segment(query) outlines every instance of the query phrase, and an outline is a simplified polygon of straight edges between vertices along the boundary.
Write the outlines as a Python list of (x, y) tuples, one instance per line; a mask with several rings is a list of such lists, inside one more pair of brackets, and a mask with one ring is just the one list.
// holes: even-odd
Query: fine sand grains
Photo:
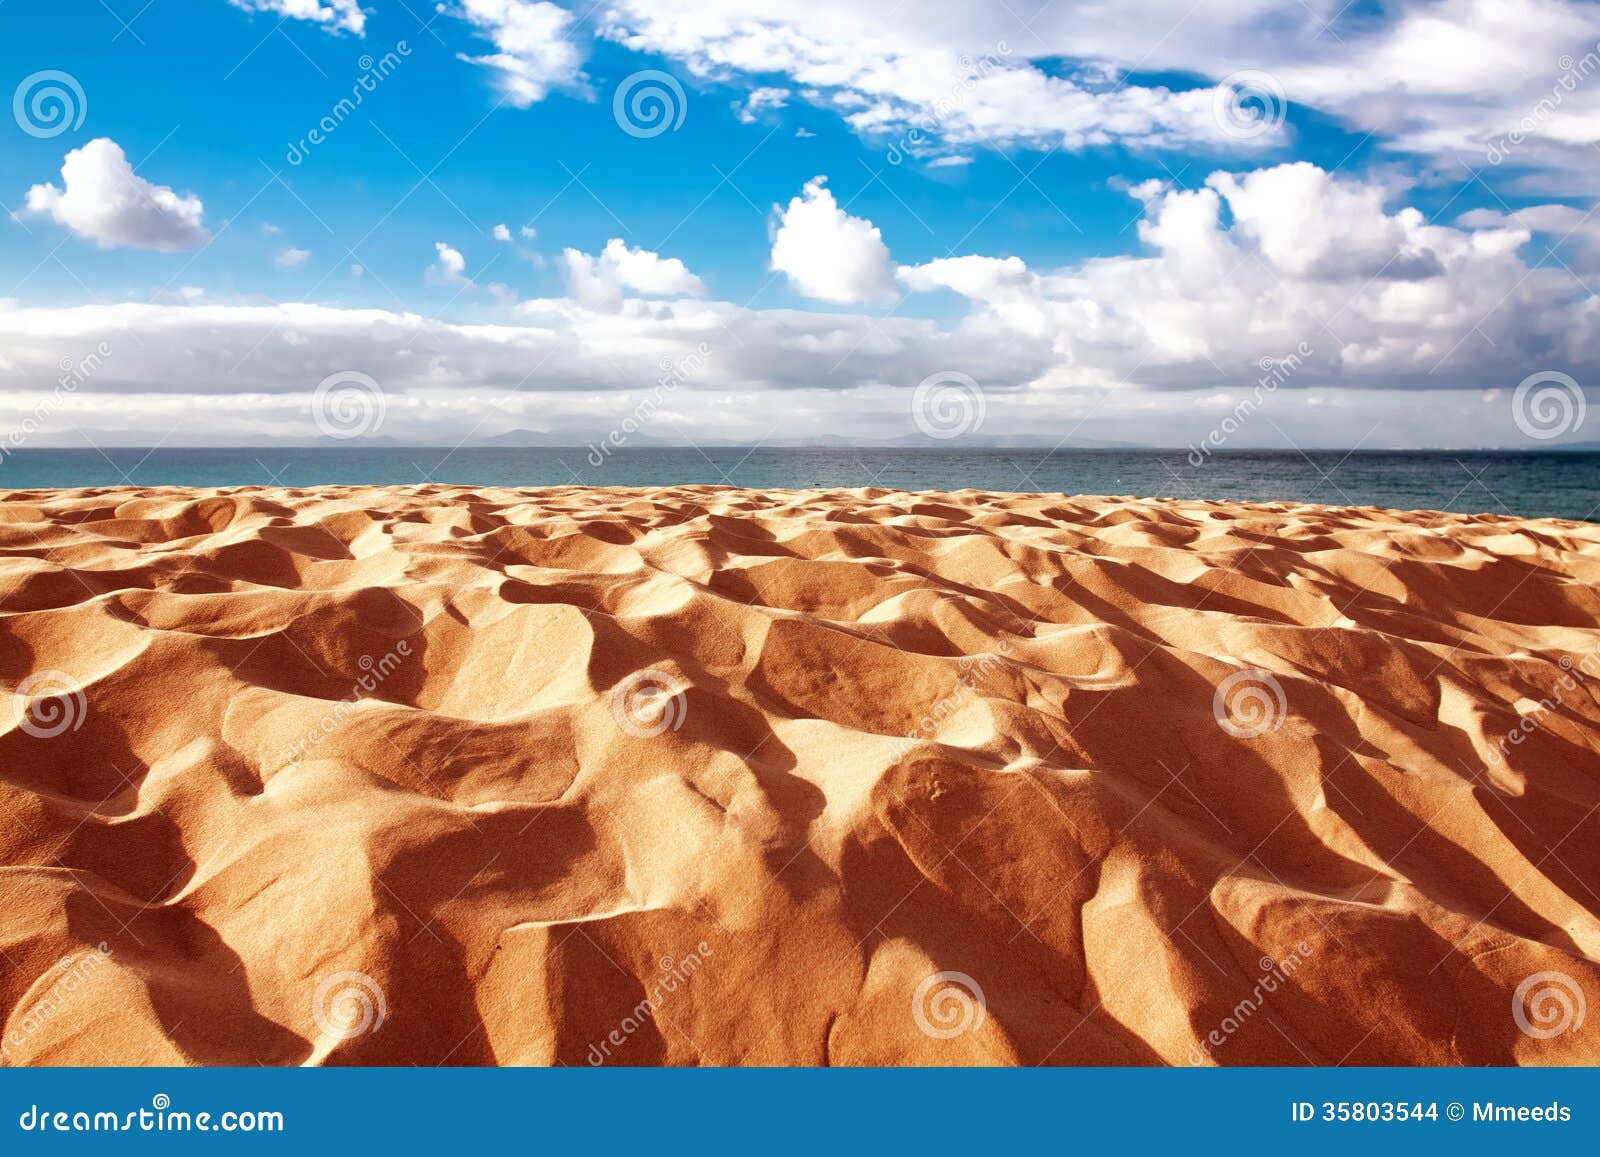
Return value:
[(1580, 523), (1305, 506), (880, 491), (754, 492), (723, 488), (502, 490), (421, 488), (43, 490), (0, 494), (0, 1010), (6, 1064), (1389, 1064), (1600, 1064), (1600, 875), (1600, 527)]

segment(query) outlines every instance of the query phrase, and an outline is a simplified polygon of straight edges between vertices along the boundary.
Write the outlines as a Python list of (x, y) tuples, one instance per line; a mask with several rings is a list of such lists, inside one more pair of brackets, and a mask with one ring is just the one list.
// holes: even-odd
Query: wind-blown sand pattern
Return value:
[(1600, 989), (1600, 526), (1320, 507), (864, 490), (760, 493), (718, 488), (517, 491), (427, 487), (11, 492), (0, 503), (0, 728), (0, 1002), (7, 1064), (728, 1064), (1368, 1064), (1597, 1063), (1600, 1029), (1584, 1006)]

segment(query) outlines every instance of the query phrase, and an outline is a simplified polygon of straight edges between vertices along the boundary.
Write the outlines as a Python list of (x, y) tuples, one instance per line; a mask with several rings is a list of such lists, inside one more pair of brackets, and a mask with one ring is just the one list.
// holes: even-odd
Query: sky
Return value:
[(836, 437), (975, 446), (1021, 438), (1184, 447), (1542, 447), (1600, 438), (1600, 194), (1600, 5), (1553, 0), (1089, 0), (955, 0), (869, 4), (853, 0), (448, 0), (10, 0), (0, 5), (0, 59), (13, 115), (0, 121), (0, 455), (25, 446), (246, 445), (374, 438), (407, 445), (474, 444), (513, 432), (565, 444), (768, 444)]

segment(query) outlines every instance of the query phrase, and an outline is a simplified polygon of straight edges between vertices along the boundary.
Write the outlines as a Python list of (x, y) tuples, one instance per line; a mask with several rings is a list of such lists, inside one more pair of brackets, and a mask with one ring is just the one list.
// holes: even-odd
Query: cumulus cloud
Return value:
[(426, 269), (425, 278), (429, 283), (440, 286), (460, 288), (469, 286), (473, 283), (464, 274), (466, 263), (463, 254), (444, 242), (435, 242), (435, 248), (437, 256), (435, 262)]
[(590, 309), (613, 312), (622, 308), (627, 291), (649, 298), (697, 297), (705, 292), (704, 284), (678, 258), (664, 258), (651, 251), (627, 246), (622, 239), (612, 238), (596, 258), (572, 247), (563, 251), (569, 297)]
[(895, 295), (894, 268), (879, 229), (867, 220), (849, 215), (837, 203), (821, 176), (806, 183), (800, 196), (793, 198), (779, 216), (771, 254), (771, 268), (785, 274), (797, 290), (809, 297), (841, 304), (851, 304), (891, 298)]
[(296, 268), (305, 264), (311, 256), (310, 250), (290, 247), (275, 255), (274, 262), (279, 268)]
[(1077, 268), (1037, 273), (1015, 258), (959, 257), (900, 270), (901, 279), (913, 290), (947, 288), (970, 298), (974, 307), (961, 328), (999, 342), (1031, 342), (1049, 353), (1051, 366), (1033, 385), (1143, 386), (1176, 389), (1248, 380), (1262, 361), (1282, 358), (1305, 342), (1316, 352), (1297, 373), (1297, 385), (1332, 384), (1385, 388), (1513, 385), (1534, 369), (1557, 368), (1593, 379), (1600, 304), (1567, 270), (1530, 265), (1521, 252), (1531, 233), (1511, 221), (1478, 230), (1430, 224), (1413, 208), (1388, 209), (1381, 188), (1335, 178), (1312, 165), (1292, 164), (1243, 174), (1215, 173), (1198, 189), (1183, 190), (1153, 182), (1132, 191), (1146, 206), (1137, 232), (1148, 254), (1094, 259)]
[(102, 248), (132, 247), (174, 252), (198, 248), (211, 240), (202, 222), (203, 206), (198, 195), (178, 195), (170, 187), (154, 185), (135, 174), (122, 149), (110, 138), (98, 138), (66, 154), (61, 170), (62, 188), (49, 183), (32, 186), (26, 194), (26, 211), (47, 216)]
[(230, 4), (243, 10), (274, 13), (288, 19), (294, 19), (316, 23), (333, 32), (344, 31), (360, 36), (364, 34), (365, 14), (360, 6), (360, 0), (229, 0)]
[(1214, 174), (1206, 183), (1220, 192), (1234, 215), (1237, 233), (1248, 239), (1274, 267), (1293, 277), (1324, 279), (1384, 277), (1394, 280), (1432, 277), (1443, 271), (1436, 255), (1425, 246), (1422, 213), (1410, 207), (1392, 215), (1384, 213), (1386, 190), (1368, 183), (1338, 179), (1315, 165), (1301, 162), (1253, 172), (1240, 177), (1227, 173)]
[(512, 235), (508, 227), (504, 223), (493, 226), (492, 235), (495, 240), (503, 242), (510, 242), (512, 239)]
[(583, 87), (582, 54), (571, 36), (573, 19), (569, 11), (544, 0), (461, 0), (455, 5), (442, 10), (465, 21), (494, 44), (495, 53), (476, 56), (461, 55), (461, 59), (491, 69), (507, 103), (522, 109), (544, 99), (554, 87)]

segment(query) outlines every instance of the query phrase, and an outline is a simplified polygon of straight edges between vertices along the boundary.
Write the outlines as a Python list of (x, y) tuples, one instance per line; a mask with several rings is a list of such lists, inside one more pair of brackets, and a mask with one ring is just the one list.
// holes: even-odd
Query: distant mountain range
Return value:
[[(852, 437), (841, 435), (764, 439), (759, 448), (871, 450), (876, 449), (910, 449), (956, 452), (997, 449), (1059, 450), (1160, 450), (1184, 454), (1188, 448), (1088, 438), (1071, 437), (1063, 441), (1055, 434), (969, 434), (953, 439), (937, 439), (918, 433), (887, 437)], [(459, 443), (452, 440), (421, 442), (380, 435), (346, 440), (331, 438), (264, 438), (225, 447), (209, 446), (199, 448), (222, 449), (360, 448), (419, 449), (522, 448), (587, 450), (602, 443), (603, 434), (590, 442), (577, 441), (578, 435), (519, 429), (496, 435), (475, 437)], [(1375, 452), (1465, 452), (1600, 453), (1600, 441), (1521, 445), (1444, 448), (1430, 447)], [(47, 446), (42, 438), (31, 443), (36, 449), (150, 449), (128, 444), (119, 431), (86, 430), (84, 439)], [(688, 449), (691, 443), (640, 434), (632, 435), (618, 451)], [(694, 442), (700, 449), (750, 449), (752, 443), (735, 439), (711, 438)], [(1225, 455), (1230, 452), (1294, 452), (1293, 448), (1237, 446), (1216, 451)], [(1346, 452), (1348, 447), (1303, 447), (1318, 452)], [(169, 443), (161, 448), (190, 449), (197, 447)]]

